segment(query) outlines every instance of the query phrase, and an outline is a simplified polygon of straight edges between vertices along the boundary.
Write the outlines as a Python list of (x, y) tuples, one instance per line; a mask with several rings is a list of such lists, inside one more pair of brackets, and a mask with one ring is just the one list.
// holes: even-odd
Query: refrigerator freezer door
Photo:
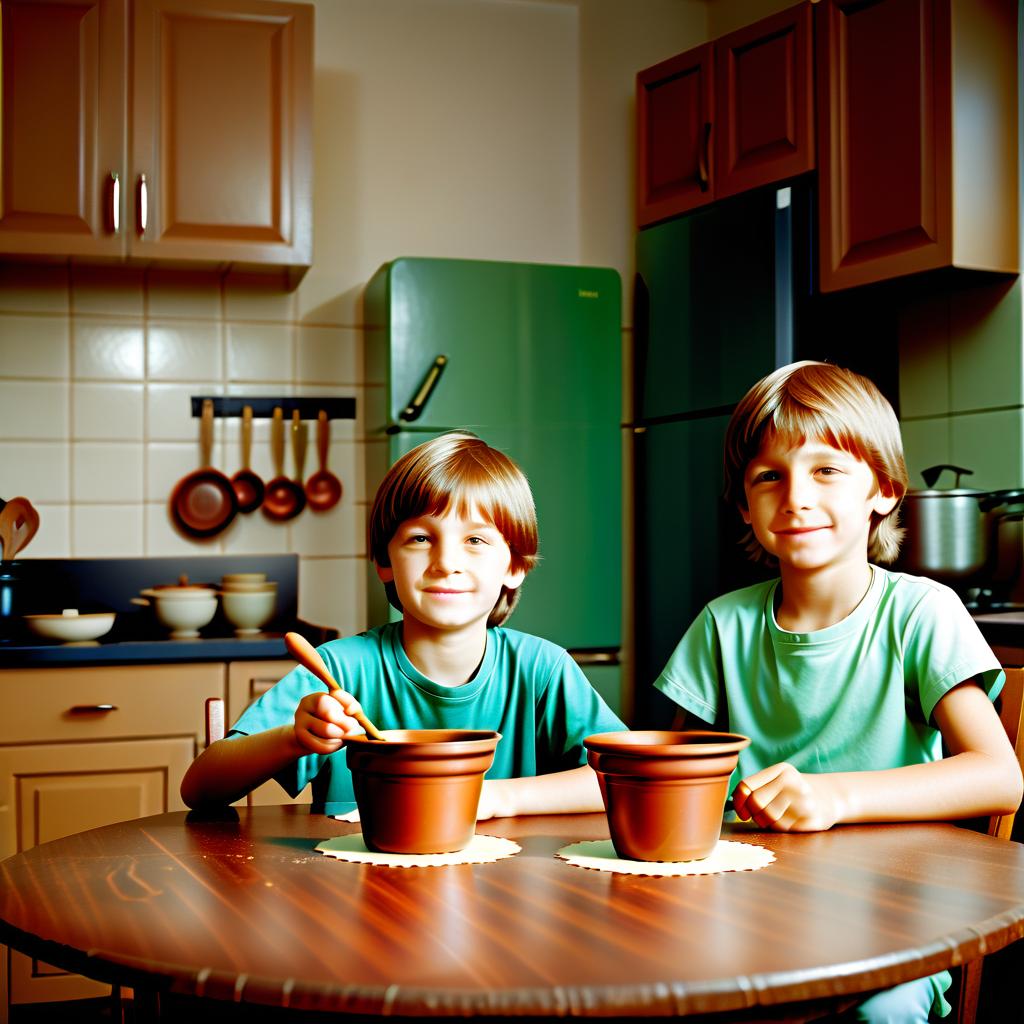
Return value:
[[(533, 492), (538, 516), (541, 560), (524, 582), (520, 602), (507, 624), (512, 628), (539, 635), (569, 649), (618, 648), (621, 641), (622, 548), (621, 434), (617, 424), (581, 425), (554, 426), (539, 430), (508, 428), (487, 429), (484, 440), (510, 456), (524, 470)], [(391, 462), (432, 435), (410, 432), (393, 434), (389, 439)]]
[[(367, 285), (366, 300), (368, 379), (381, 379), (387, 389), (385, 423), (369, 422), (370, 428), (394, 427), (427, 431), (461, 427), (483, 432), (498, 427), (619, 422), (621, 415), (621, 280), (611, 269), (426, 258), (402, 258), (385, 265)], [(439, 356), (445, 357), (444, 368), (414, 419), (403, 415), (417, 394), (422, 393)]]
[(644, 420), (733, 406), (757, 379), (792, 359), (792, 326), (785, 322), (792, 300), (788, 206), (781, 208), (774, 188), (736, 197), (709, 208), (640, 232), (637, 241), (637, 275), (635, 303), (635, 350), (639, 392), (637, 418)]

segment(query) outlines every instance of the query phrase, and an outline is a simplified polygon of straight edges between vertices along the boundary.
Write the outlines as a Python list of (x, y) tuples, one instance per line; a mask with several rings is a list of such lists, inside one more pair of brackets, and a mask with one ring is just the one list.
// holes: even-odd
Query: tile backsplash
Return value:
[[(327, 321), (322, 312), (300, 315), (296, 297), (273, 275), (0, 263), (0, 497), (27, 496), (40, 511), (41, 526), (25, 557), (109, 557), (298, 552), (301, 558), (299, 611), (305, 619), (349, 633), (366, 627), (365, 518), (368, 506), (365, 481), (364, 380), (361, 323)], [(191, 415), (191, 395), (354, 396), (358, 418), (332, 421), (328, 466), (344, 482), (343, 502), (325, 514), (306, 511), (287, 524), (271, 522), (259, 512), (238, 516), (224, 533), (206, 542), (182, 537), (168, 517), (168, 498), (177, 480), (200, 466), (199, 420)], [(216, 419), (212, 464), (230, 476), (242, 465), (239, 419)], [(269, 419), (256, 419), (250, 465), (266, 480), (275, 475), (269, 440)], [(310, 422), (303, 478), (317, 470), (315, 422)], [(289, 445), (284, 472), (298, 476)]]

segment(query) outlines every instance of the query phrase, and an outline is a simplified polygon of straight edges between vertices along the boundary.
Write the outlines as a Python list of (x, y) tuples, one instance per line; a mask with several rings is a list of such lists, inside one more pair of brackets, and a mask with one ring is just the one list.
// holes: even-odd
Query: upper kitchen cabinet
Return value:
[(2, 140), (0, 144), (0, 254), (121, 259), (136, 263), (205, 263), (290, 267), (296, 276), (312, 262), (312, 6), (266, 0), (6, 0), (2, 5)]
[(642, 227), (748, 189), (794, 177), (814, 168), (813, 51), (812, 10), (810, 3), (803, 3), (646, 69), (637, 75), (637, 219)]
[(940, 267), (956, 267), (1017, 273), (1019, 269), (1018, 199), (1017, 0), (821, 0), (817, 15), (820, 202), (820, 288), (830, 291)]

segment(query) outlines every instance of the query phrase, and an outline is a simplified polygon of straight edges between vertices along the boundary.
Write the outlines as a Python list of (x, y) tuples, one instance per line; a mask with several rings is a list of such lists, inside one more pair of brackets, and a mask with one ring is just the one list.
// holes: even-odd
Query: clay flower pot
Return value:
[(710, 855), (718, 841), (730, 776), (738, 761), (739, 751), (749, 745), (751, 739), (737, 734), (702, 731), (628, 731), (592, 735), (584, 740), (589, 763), (598, 775), (614, 848), (620, 858), (644, 861), (682, 861), (703, 859)]
[(500, 734), (492, 731), (450, 730), (384, 730), (385, 743), (358, 736), (346, 739), (347, 763), (350, 770), (366, 848), (380, 852), (417, 854), (454, 852), (463, 849), (473, 837), (484, 773), (490, 768)]

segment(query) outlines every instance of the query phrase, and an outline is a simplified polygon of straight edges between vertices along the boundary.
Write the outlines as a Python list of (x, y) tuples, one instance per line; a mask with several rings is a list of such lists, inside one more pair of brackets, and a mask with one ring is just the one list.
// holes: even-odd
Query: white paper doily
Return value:
[(611, 872), (659, 876), (699, 875), (735, 871), (750, 871), (760, 869), (775, 860), (775, 854), (766, 848), (748, 843), (720, 840), (710, 855), (702, 860), (674, 862), (652, 862), (620, 859), (616, 853), (610, 839), (578, 842), (559, 849), (555, 855), (575, 866)]
[(475, 834), (467, 846), (459, 851), (437, 854), (414, 854), (382, 853), (368, 850), (360, 832), (324, 840), (316, 846), (316, 850), (345, 861), (392, 867), (440, 866), (493, 862), (511, 856), (520, 851), (520, 845), (506, 838)]

